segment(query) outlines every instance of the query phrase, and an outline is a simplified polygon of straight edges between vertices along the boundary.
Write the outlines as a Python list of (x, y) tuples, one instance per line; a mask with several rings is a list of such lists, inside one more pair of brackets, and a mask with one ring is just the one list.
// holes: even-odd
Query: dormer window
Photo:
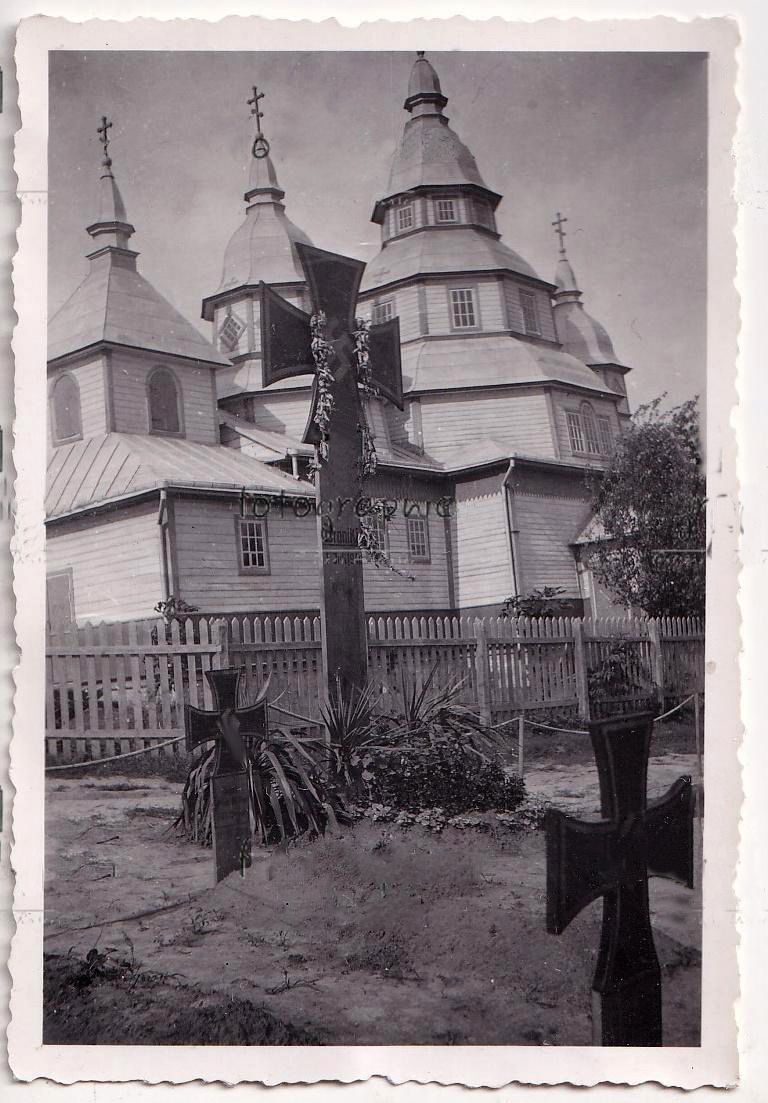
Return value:
[(64, 374), (57, 379), (52, 390), (53, 434), (56, 443), (64, 443), (80, 439), (82, 435), (81, 407), (79, 386), (76, 379), (71, 374)]
[(457, 221), (456, 207), (453, 199), (438, 199), (436, 203), (436, 219), (438, 223), (452, 223)]
[(383, 323), (392, 319), (394, 315), (394, 304), (393, 300), (388, 300), (375, 304), (372, 311), (372, 324), (378, 324)]
[(452, 288), (450, 292), (451, 315), (453, 327), (457, 329), (472, 328), (477, 325), (473, 288)]
[(149, 425), (151, 432), (174, 434), (181, 434), (181, 424), (179, 390), (174, 374), (168, 368), (157, 368), (149, 377), (148, 386)]
[(397, 225), (398, 231), (404, 231), (413, 227), (413, 204), (408, 204), (397, 208)]
[(522, 313), (525, 332), (532, 335), (541, 335), (541, 329), (538, 312), (536, 298), (533, 292), (524, 290), (519, 290), (519, 296)]

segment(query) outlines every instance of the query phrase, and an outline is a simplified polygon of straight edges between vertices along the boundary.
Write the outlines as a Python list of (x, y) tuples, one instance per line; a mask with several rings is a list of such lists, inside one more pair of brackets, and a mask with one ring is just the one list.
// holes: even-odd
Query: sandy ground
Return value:
[[(215, 998), (248, 1000), (329, 1044), (588, 1044), (590, 1040), (589, 990), (599, 936), (600, 904), (593, 904), (558, 938), (544, 930), (545, 859), (543, 834), (490, 836), (447, 829), (441, 836), (364, 822), (341, 836), (298, 845), (285, 852), (259, 852), (245, 878), (235, 874), (214, 888), (211, 853), (177, 838), (172, 828), (181, 786), (158, 778), (56, 779), (47, 788), (46, 953), (85, 956), (94, 946), (111, 960), (132, 961), (132, 985), (109, 995), (114, 1016), (99, 1011), (100, 1041), (145, 1041), (135, 983), (153, 974), (168, 1006)], [(651, 891), (657, 946), (664, 970), (665, 1042), (670, 1045), (698, 1044), (700, 892), (654, 879)], [(532, 770), (526, 778), (530, 791), (580, 815), (597, 809), (597, 778), (593, 767), (573, 766)], [(691, 756), (667, 756), (651, 761), (649, 791), (653, 796), (692, 767)], [(81, 1035), (61, 1040), (94, 1041)]]

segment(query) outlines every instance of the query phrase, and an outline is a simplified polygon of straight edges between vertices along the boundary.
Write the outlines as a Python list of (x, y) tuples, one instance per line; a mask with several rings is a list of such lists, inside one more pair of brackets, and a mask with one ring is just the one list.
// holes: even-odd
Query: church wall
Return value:
[(77, 622), (129, 620), (153, 615), (153, 606), (163, 597), (160, 528), (157, 523), (158, 505), (154, 503), (122, 508), (118, 511), (47, 526), (46, 568), (47, 574), (72, 569), (75, 615)]
[[(583, 463), (587, 457), (591, 464), (599, 466), (605, 463), (607, 457), (596, 455), (585, 457), (583, 453), (574, 453), (571, 444), (566, 415), (568, 410), (578, 411), (586, 395), (572, 393), (554, 388), (552, 392), (553, 409), (560, 453), (562, 459), (576, 458)], [(615, 401), (590, 396), (588, 400), (593, 409), (595, 416), (607, 416), (610, 420), (612, 434), (615, 440), (622, 428), (617, 414)]]
[(246, 400), (246, 411), (243, 416), (262, 429), (278, 433), (284, 433), (295, 438), (302, 438), (310, 412), (310, 389), (293, 392), (265, 392)]
[(175, 376), (182, 395), (183, 425), (185, 439), (204, 444), (219, 443), (218, 422), (214, 397), (212, 368), (185, 364), (161, 355), (139, 356), (116, 350), (112, 355), (110, 372), (111, 404), (114, 431), (129, 433), (149, 433), (149, 417), (147, 393), (147, 378), (157, 366), (170, 368)]
[(240, 573), (236, 521), (239, 514), (239, 503), (222, 500), (179, 498), (174, 501), (176, 561), (180, 583), (177, 588), (185, 600), (202, 611), (233, 612), (263, 609), (289, 611), (319, 607), (319, 581), (316, 519), (312, 515), (298, 518), (286, 508), (282, 519), (277, 509), (267, 516), (267, 538), (270, 570), (268, 574)]
[(425, 451), (449, 459), (458, 447), (480, 443), (490, 437), (518, 452), (530, 452), (543, 456), (555, 456), (545, 393), (511, 389), (486, 392), (454, 392), (445, 394), (421, 396), (421, 426)]
[(434, 609), (443, 611), (451, 606), (445, 519), (430, 511), (426, 518), (429, 534), (430, 562), (410, 562), (408, 551), (406, 518), (400, 507), (387, 524), (387, 554), (394, 567), (415, 580), (410, 581), (384, 566), (377, 567), (364, 559), (364, 581), (366, 610), (373, 612), (395, 610), (419, 610)]
[(514, 591), (504, 491), (502, 486), (503, 474), (496, 474), (456, 484), (455, 557), (456, 599), (459, 608), (496, 605)]
[(512, 507), (519, 551), (518, 578), (521, 593), (526, 594), (546, 586), (563, 588), (563, 597), (581, 597), (572, 542), (589, 517), (590, 509), (588, 495), (581, 476), (572, 477), (551, 472), (529, 472), (516, 472)]
[(526, 333), (520, 297), (520, 290), (528, 291), (534, 295), (542, 339), (557, 341), (554, 319), (550, 298), (547, 292), (507, 277), (504, 282), (505, 322), (505, 327), (522, 334)]
[[(470, 272), (464, 277), (453, 277), (443, 282), (428, 281), (425, 285), (426, 306), (430, 335), (457, 334), (468, 337), (479, 331), (499, 331), (508, 327), (497, 281), (494, 277), (480, 277)], [(457, 330), (452, 326), (449, 305), (449, 288), (467, 288), (474, 288), (477, 317), (477, 326), (463, 330)]]
[[(104, 358), (100, 355), (85, 362), (49, 373), (48, 390), (49, 399), (56, 380), (64, 373), (75, 378), (79, 387), (82, 434), (84, 438), (108, 432), (107, 411)], [(53, 445), (53, 425), (52, 411), (49, 405), (48, 428), (48, 437), (49, 445)]]

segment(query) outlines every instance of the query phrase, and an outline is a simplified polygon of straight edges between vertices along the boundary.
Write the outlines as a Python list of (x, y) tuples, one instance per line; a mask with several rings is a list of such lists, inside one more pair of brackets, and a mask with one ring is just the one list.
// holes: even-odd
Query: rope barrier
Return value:
[[(535, 728), (564, 734), (583, 735), (589, 734), (588, 730), (584, 729), (566, 729), (545, 724), (529, 720), (521, 715), (493, 726), (492, 730), (497, 730), (504, 727), (516, 724), (522, 719), (527, 726)], [(693, 700), (696, 694), (692, 694), (666, 712), (653, 719), (654, 724), (659, 722), (665, 719), (680, 709)]]
[[(185, 738), (185, 734), (154, 745), (150, 747), (102, 758), (96, 759), (86, 760), (82, 762), (56, 766), (49, 766), (45, 767), (45, 772), (49, 772), (85, 768), (102, 764), (108, 762), (149, 753), (163, 747), (179, 742)], [(67, 734), (63, 734), (61, 738), (67, 738)], [(84, 738), (80, 736), (76, 738)]]
[[(87, 760), (77, 763), (45, 767), (45, 773), (85, 768), (149, 753), (181, 741), (186, 735), (180, 735), (149, 747), (103, 758)], [(520, 719), (530, 727), (564, 734), (583, 735), (589, 734), (587, 729), (565, 729), (529, 720), (524, 717), (516, 717), (493, 726), (492, 730), (498, 730), (504, 727), (519, 723)], [(322, 721), (302, 715), (269, 703), (269, 708), (315, 727), (322, 725)], [(660, 722), (679, 710), (695, 698), (695, 693), (691, 695), (666, 712), (654, 719), (653, 723)], [(61, 738), (68, 738), (64, 733)]]

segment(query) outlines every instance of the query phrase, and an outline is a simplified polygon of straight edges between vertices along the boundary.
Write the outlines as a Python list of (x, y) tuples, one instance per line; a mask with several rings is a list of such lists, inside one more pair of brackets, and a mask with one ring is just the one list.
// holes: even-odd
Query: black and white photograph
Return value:
[(44, 900), (40, 969), (42, 1047), (491, 1047), (700, 1051), (703, 1043), (705, 776), (710, 740), (707, 649), (713, 551), (707, 519), (712, 432), (707, 366), (711, 58), (705, 49), (483, 49), (52, 49), (48, 50), (46, 387), (37, 448), (47, 453), (44, 510)]

